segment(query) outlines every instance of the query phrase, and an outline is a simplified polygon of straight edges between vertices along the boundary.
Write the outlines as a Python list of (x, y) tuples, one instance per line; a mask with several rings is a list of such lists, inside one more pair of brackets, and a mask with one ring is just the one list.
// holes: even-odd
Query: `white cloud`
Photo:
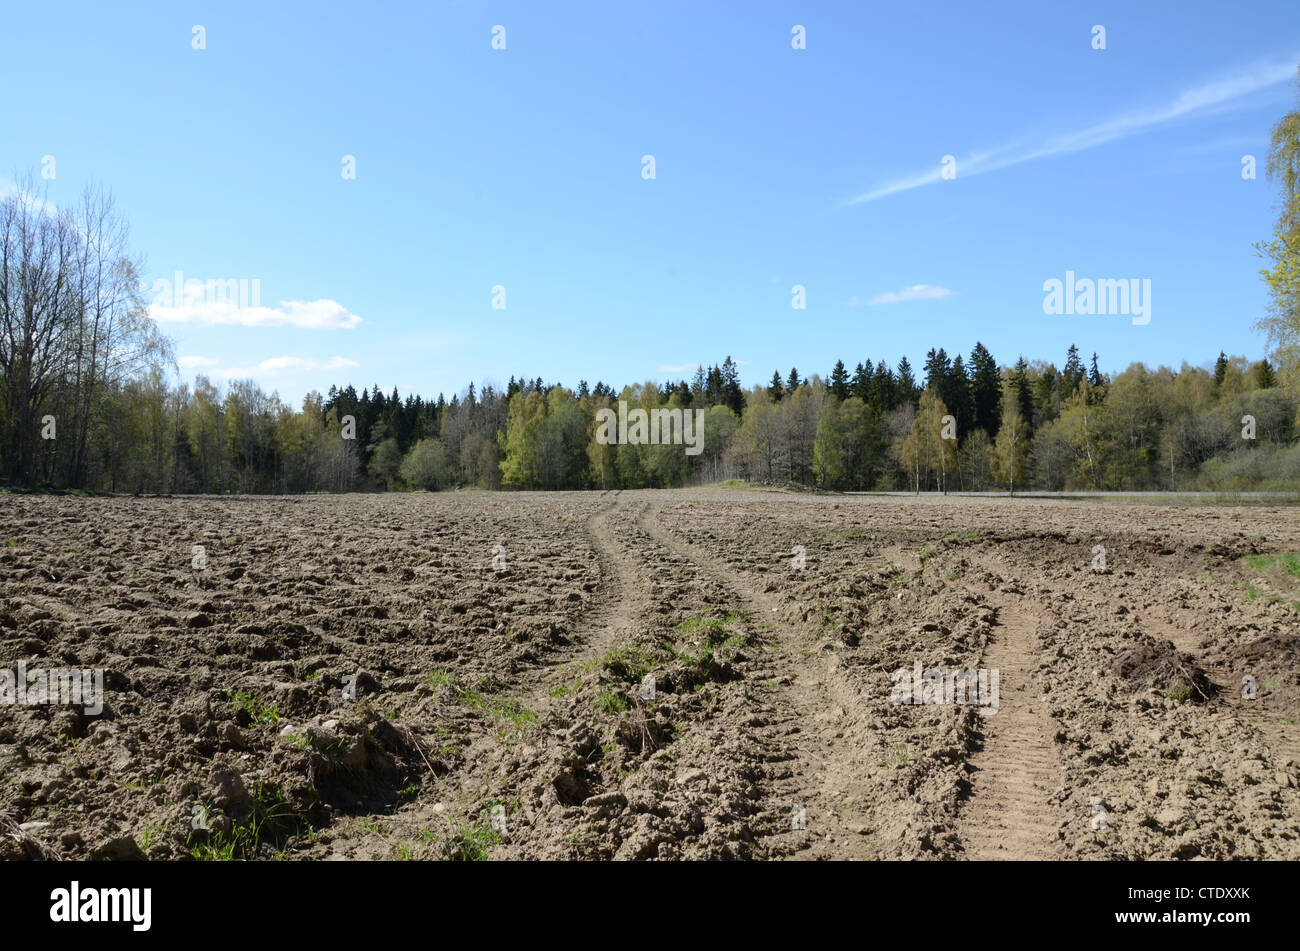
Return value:
[(149, 316), (160, 324), (177, 323), (206, 325), (231, 325), (247, 327), (287, 325), (301, 329), (320, 330), (350, 329), (361, 323), (361, 318), (333, 300), (322, 299), (313, 301), (281, 301), (279, 308), (260, 306), (238, 306), (238, 302), (233, 300), (199, 301), (183, 301), (175, 306), (150, 305)]
[[(1135, 110), (1118, 115), (1075, 132), (1054, 136), (1034, 145), (1024, 145), (1023, 140), (992, 150), (956, 159), (957, 180), (1032, 161), (1069, 154), (1103, 145), (1197, 113), (1229, 106), (1234, 100), (1290, 79), (1296, 72), (1295, 60), (1256, 66), (1236, 76), (1209, 82), (1183, 92), (1171, 102), (1159, 107)], [(888, 182), (850, 200), (848, 204), (859, 204), (941, 181), (941, 167), (937, 161), (931, 169)]]
[(17, 184), (4, 180), (0, 180), (0, 202), (14, 196), (24, 196), (34, 212), (42, 211), (51, 218), (57, 218), (60, 213), (59, 207), (30, 191), (24, 192)]
[(217, 359), (194, 355), (181, 356), (177, 361), (178, 367), (183, 370), (196, 368), (216, 366), (220, 363)]
[[(953, 293), (950, 289), (933, 285), (918, 284), (903, 288), (898, 291), (879, 294), (867, 301), (865, 306), (873, 306), (919, 300), (937, 300), (949, 297)], [(855, 296), (850, 302), (850, 306), (858, 306), (858, 300)]]
[[(209, 376), (228, 379), (253, 377), (257, 378), (296, 373), (328, 372), (360, 366), (357, 362), (336, 356), (323, 363), (314, 359), (290, 356), (280, 356), (263, 360), (254, 366), (242, 367), (219, 367), (210, 371)], [(217, 361), (200, 358), (192, 358), (204, 361), (203, 366), (213, 366)], [(178, 362), (184, 368), (183, 358)]]

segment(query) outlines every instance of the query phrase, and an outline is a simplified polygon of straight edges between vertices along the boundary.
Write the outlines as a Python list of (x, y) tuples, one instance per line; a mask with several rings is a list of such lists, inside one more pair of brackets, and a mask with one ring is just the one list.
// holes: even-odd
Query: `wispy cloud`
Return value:
[[(956, 159), (956, 178), (962, 179), (1028, 162), (1070, 154), (1113, 142), (1179, 119), (1229, 106), (1238, 99), (1292, 78), (1296, 73), (1296, 60), (1257, 65), (1234, 76), (1208, 82), (1183, 92), (1164, 106), (1129, 111), (1074, 132), (1057, 135), (1035, 143), (1025, 137), (995, 149), (970, 154)], [(884, 183), (865, 193), (850, 199), (849, 204), (860, 204), (941, 181), (941, 166), (937, 163), (930, 169)]]
[[(881, 293), (865, 302), (865, 306), (874, 306), (920, 300), (937, 300), (949, 297), (953, 293), (950, 289), (933, 285), (917, 284), (892, 292)], [(863, 304), (855, 297), (850, 300), (850, 306), (859, 306)]]
[(239, 367), (221, 367), (218, 360), (199, 356), (185, 356), (176, 361), (181, 369), (210, 368), (207, 375), (220, 378), (270, 377), (294, 373), (325, 372), (357, 367), (358, 363), (349, 359), (336, 356), (323, 363), (314, 359), (290, 356), (268, 358), (253, 366)]
[(204, 326), (227, 325), (248, 327), (269, 326), (292, 326), (300, 329), (321, 330), (350, 329), (358, 325), (362, 319), (334, 300), (321, 299), (313, 301), (281, 301), (278, 308), (262, 306), (239, 306), (237, 300), (186, 301), (174, 306), (150, 305), (149, 316), (160, 324), (196, 324)]

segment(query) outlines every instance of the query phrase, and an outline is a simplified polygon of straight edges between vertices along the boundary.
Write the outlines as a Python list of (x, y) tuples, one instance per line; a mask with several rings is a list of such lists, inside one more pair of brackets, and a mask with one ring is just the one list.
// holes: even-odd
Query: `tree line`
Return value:
[[(105, 191), (89, 187), (75, 208), (55, 209), (37, 197), (29, 184), (0, 197), (0, 472), (6, 485), (155, 493), (288, 493), (455, 488), (564, 489), (662, 487), (731, 479), (793, 483), (835, 490), (1205, 489), (1294, 488), (1300, 480), (1300, 449), (1295, 444), (1298, 387), (1282, 385), (1270, 362), (1220, 355), (1213, 368), (1130, 366), (1112, 379), (1070, 346), (1062, 365), (1022, 357), (1004, 366), (979, 342), (968, 355), (931, 348), (917, 372), (908, 359), (836, 362), (825, 376), (776, 371), (767, 385), (743, 388), (731, 357), (677, 381), (567, 386), (514, 376), (505, 388), (471, 385), (449, 400), (346, 386), (310, 393), (294, 408), (250, 380), (231, 381), (224, 390), (204, 376), (177, 383), (172, 347), (147, 314), (124, 220)], [(703, 451), (689, 455), (681, 445), (601, 441), (597, 414), (622, 404), (628, 409), (702, 411)]]

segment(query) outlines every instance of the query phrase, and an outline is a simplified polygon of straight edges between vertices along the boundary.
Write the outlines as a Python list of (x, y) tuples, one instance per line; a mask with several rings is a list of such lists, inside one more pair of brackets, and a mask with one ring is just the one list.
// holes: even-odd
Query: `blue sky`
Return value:
[[(54, 156), (48, 200), (67, 204), (92, 177), (111, 187), (130, 220), (151, 301), (155, 279), (258, 279), (262, 310), (178, 309), (164, 315), (185, 375), (250, 376), (289, 400), (343, 381), (432, 395), (520, 374), (568, 383), (664, 380), (732, 354), (747, 385), (768, 380), (774, 368), (826, 373), (836, 360), (921, 358), (931, 345), (966, 354), (978, 338), (1005, 364), (1022, 354), (1060, 361), (1072, 341), (1113, 371), (1131, 362), (1209, 364), (1221, 349), (1259, 358), (1264, 342), (1250, 327), (1266, 305), (1253, 247), (1275, 219), (1276, 192), (1263, 175), (1270, 126), (1293, 105), (1300, 54), (1300, 4), (1267, 0), (1245, 8), (1215, 2), (1011, 4), (657, 3), (430, 3), (394, 4), (138, 3), (16, 7), (6, 12), (6, 71), (12, 79), (0, 128), (0, 187)], [(1078, 276), (1151, 280), (1151, 319), (1043, 314), (1044, 280)], [(956, 178), (935, 180), (945, 154), (956, 158)], [(1258, 179), (1242, 179), (1242, 155), (1258, 157)], [(793, 285), (806, 287), (807, 310), (791, 308)], [(793, 26), (806, 27), (806, 50), (791, 49)], [(1094, 24), (1106, 27), (1106, 50), (1092, 49)], [(493, 26), (505, 26), (506, 49), (492, 50)], [(342, 178), (343, 155), (355, 156), (356, 179)], [(505, 287), (505, 310), (492, 309), (493, 285)], [(641, 177), (644, 154), (655, 156), (655, 179)], [(204, 26), (206, 49), (192, 49), (193, 26)]]

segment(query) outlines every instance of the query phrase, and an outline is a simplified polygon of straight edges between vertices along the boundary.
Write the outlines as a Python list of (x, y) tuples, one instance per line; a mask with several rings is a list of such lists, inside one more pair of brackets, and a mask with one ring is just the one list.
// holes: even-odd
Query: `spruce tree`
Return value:
[(1225, 378), (1229, 363), (1222, 349), (1215, 364), (1214, 373), (1214, 377), (1216, 386), (1221, 386)]
[(872, 374), (872, 363), (868, 359), (865, 364), (860, 361), (856, 366), (851, 382), (852, 395), (860, 399), (865, 403), (869, 401), (871, 392)]
[(906, 356), (903, 356), (898, 364), (897, 382), (898, 406), (905, 402), (914, 403), (918, 400), (919, 392), (911, 365)]
[(945, 382), (950, 372), (950, 361), (944, 350), (932, 348), (928, 351), (923, 369), (925, 380), (925, 388), (933, 390), (939, 394), (943, 394)]
[(768, 396), (775, 402), (780, 402), (785, 394), (779, 371), (774, 370), (772, 381), (767, 388)]
[(952, 361), (945, 376), (941, 392), (945, 404), (957, 423), (957, 437), (959, 442), (963, 441), (973, 425), (973, 408), (970, 390), (970, 382), (967, 376), (962, 356), (958, 353)]
[(882, 358), (877, 364), (872, 379), (869, 397), (879, 411), (886, 412), (897, 407), (900, 397), (900, 386), (894, 375), (893, 371)]
[(847, 372), (842, 360), (838, 360), (831, 372), (829, 385), (831, 393), (841, 400), (847, 399), (849, 394)]
[(738, 416), (744, 411), (744, 394), (739, 382), (739, 372), (737, 366), (728, 354), (724, 360), (720, 373), (723, 385), (723, 402)]
[(1066, 400), (1075, 393), (1084, 378), (1084, 369), (1076, 345), (1071, 344), (1067, 353), (1067, 358), (1062, 373), (1062, 395)]
[(1001, 375), (993, 355), (978, 341), (971, 352), (971, 396), (973, 407), (973, 427), (983, 429), (991, 440), (995, 438), (1001, 423)]

